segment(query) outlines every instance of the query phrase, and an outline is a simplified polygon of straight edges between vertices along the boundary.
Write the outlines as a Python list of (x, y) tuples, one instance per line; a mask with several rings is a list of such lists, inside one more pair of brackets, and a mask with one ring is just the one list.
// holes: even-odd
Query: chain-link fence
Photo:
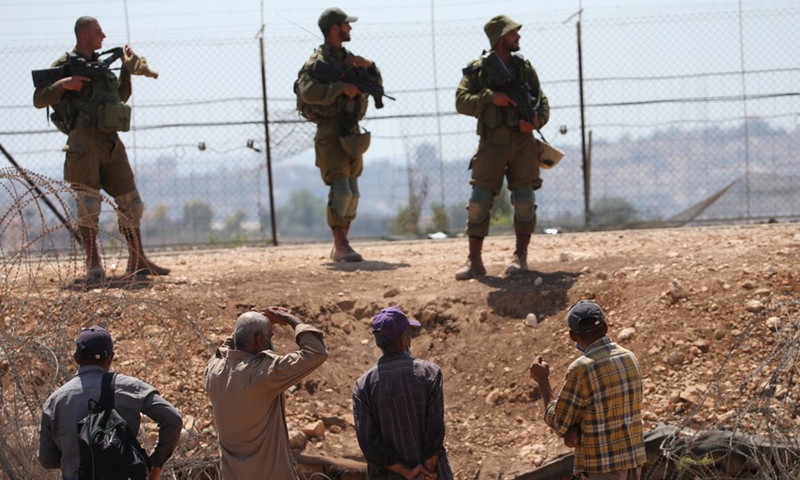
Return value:
[[(552, 107), (551, 120), (541, 133), (568, 154), (556, 168), (543, 172), (544, 186), (537, 193), (539, 227), (594, 228), (695, 223), (788, 220), (800, 218), (800, 167), (795, 157), (800, 145), (800, 55), (797, 51), (800, 6), (757, 3), (737, 9), (718, 5), (627, 17), (577, 16), (564, 22), (544, 21), (538, 11), (514, 18), (523, 24), (521, 50), (536, 68)], [(122, 134), (147, 207), (143, 227), (147, 243), (161, 245), (271, 240), (271, 196), (279, 239), (324, 237), (326, 190), (313, 163), (314, 126), (297, 116), (292, 86), (297, 72), (321, 38), (301, 29), (273, 32), (267, 30), (263, 39), (266, 86), (262, 82), (262, 55), (258, 38), (136, 42), (136, 48), (161, 75), (157, 80), (134, 77), (133, 130)], [(376, 61), (382, 71), (387, 93), (397, 98), (380, 111), (372, 107), (362, 125), (374, 134), (361, 182), (361, 203), (352, 234), (371, 237), (440, 230), (456, 233), (463, 230), (470, 188), (467, 166), (476, 146), (475, 119), (455, 114), (454, 95), (463, 68), (489, 45), (481, 29), (487, 18), (466, 21), (403, 25), (356, 23), (348, 49)], [(9, 69), (0, 99), (4, 121), (0, 129), (0, 142), (24, 169), (61, 179), (63, 135), (47, 122), (45, 111), (32, 108), (30, 70), (44, 68), (71, 46), (71, 31), (65, 30), (63, 45), (0, 48), (0, 58)], [(496, 201), (498, 211), (508, 202)]]

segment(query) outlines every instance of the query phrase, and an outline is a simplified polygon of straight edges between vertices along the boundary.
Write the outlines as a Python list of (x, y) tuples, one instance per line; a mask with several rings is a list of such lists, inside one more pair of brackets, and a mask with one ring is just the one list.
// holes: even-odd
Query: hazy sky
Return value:
[[(437, 23), (444, 25), (466, 20), (471, 24), (499, 13), (505, 13), (513, 17), (517, 13), (541, 12), (542, 17), (555, 22), (564, 22), (582, 6), (586, 14), (604, 16), (645, 14), (663, 8), (672, 12), (696, 10), (698, 3), (685, 0), (576, 0), (557, 2), (541, 0), (512, 0), (501, 2), (486, 0), (386, 0), (379, 6), (372, 0), (353, 0), (338, 2), (315, 0), (292, 1), (228, 0), (223, 2), (206, 0), (39, 0), (0, 0), (3, 14), (0, 23), (0, 45), (48, 45), (71, 40), (71, 30), (77, 16), (88, 15), (98, 17), (111, 42), (129, 41), (156, 41), (162, 39), (256, 35), (263, 20), (271, 33), (301, 29), (317, 34), (316, 20), (324, 8), (337, 5), (348, 13), (360, 17), (357, 28), (377, 28), (386, 24), (429, 22), (433, 15)], [(715, 5), (729, 9), (739, 4), (738, 0), (718, 0), (701, 3), (704, 8)], [(793, 0), (771, 0), (770, 4), (794, 4)], [(761, 2), (749, 0), (745, 5), (756, 5)]]

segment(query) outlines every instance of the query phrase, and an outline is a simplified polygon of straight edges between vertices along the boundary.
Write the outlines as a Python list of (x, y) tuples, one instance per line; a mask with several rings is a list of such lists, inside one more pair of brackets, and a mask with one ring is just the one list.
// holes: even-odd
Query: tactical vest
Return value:
[[(518, 128), (520, 118), (516, 109), (512, 107), (499, 107), (490, 102), (483, 110), (478, 118), (477, 127), (477, 134), (483, 136), (488, 135), (491, 130), (502, 127), (513, 129)], [(527, 83), (535, 93), (539, 90), (539, 85), (533, 74), (533, 68), (529, 61), (519, 54), (512, 53), (509, 68), (518, 83), (522, 84)], [(470, 63), (468, 67), (463, 70), (465, 74), (477, 75), (480, 88), (485, 88), (493, 83), (493, 76), (499, 76), (497, 72), (493, 72), (482, 65), (482, 57)]]
[[(311, 67), (317, 60), (331, 64), (330, 59), (325, 58), (322, 52), (322, 47), (318, 47), (298, 74), (298, 78), (294, 83), (294, 91), (296, 95), (296, 109), (304, 118), (314, 123), (336, 120), (348, 127), (354, 125), (364, 118), (369, 103), (363, 94), (350, 99), (345, 95), (341, 95), (330, 105), (307, 104), (299, 93), (299, 86), (300, 78), (306, 69)], [(352, 56), (351, 52), (345, 50), (347, 56)]]
[[(75, 128), (98, 130), (110, 132), (125, 131), (130, 130), (130, 106), (122, 102), (119, 95), (120, 82), (117, 76), (110, 70), (104, 74), (93, 76), (90, 82), (85, 83), (80, 91), (65, 91), (61, 101), (53, 107), (54, 113), (51, 117), (56, 125), (62, 132), (67, 133)], [(65, 62), (70, 56), (74, 57), (75, 53), (71, 52), (62, 57)]]

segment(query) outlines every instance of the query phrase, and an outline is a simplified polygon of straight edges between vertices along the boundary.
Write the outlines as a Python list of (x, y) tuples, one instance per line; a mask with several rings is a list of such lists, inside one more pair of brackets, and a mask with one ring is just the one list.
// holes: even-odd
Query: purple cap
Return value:
[(101, 327), (97, 326), (92, 326), (81, 331), (76, 340), (76, 354), (86, 358), (92, 358), (96, 359), (107, 358), (113, 351), (113, 341), (110, 333)]
[(567, 317), (567, 321), (568, 327), (571, 331), (580, 333), (593, 331), (600, 328), (605, 325), (605, 316), (599, 305), (591, 301), (585, 300), (581, 300), (572, 306), (568, 312)]
[(371, 324), (373, 333), (380, 333), (381, 337), (386, 340), (391, 340), (400, 336), (409, 326), (420, 327), (421, 323), (414, 319), (408, 317), (402, 310), (397, 307), (390, 307), (382, 310), (373, 317)]

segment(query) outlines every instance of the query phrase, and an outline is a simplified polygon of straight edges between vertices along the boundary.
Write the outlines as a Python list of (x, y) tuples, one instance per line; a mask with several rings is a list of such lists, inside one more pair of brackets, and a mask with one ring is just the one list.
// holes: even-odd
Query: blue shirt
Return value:
[(434, 455), (439, 457), (437, 468), (438, 480), (452, 480), (453, 476), (444, 447), (445, 428), (444, 415), (443, 379), (441, 369), (431, 362), (396, 353), (384, 355), (377, 364), (356, 381), (353, 392), (353, 406), (356, 432), (359, 445), (368, 463), (367, 478), (371, 480), (395, 480), (403, 477), (385, 468), (396, 463), (404, 463), (412, 469)]

